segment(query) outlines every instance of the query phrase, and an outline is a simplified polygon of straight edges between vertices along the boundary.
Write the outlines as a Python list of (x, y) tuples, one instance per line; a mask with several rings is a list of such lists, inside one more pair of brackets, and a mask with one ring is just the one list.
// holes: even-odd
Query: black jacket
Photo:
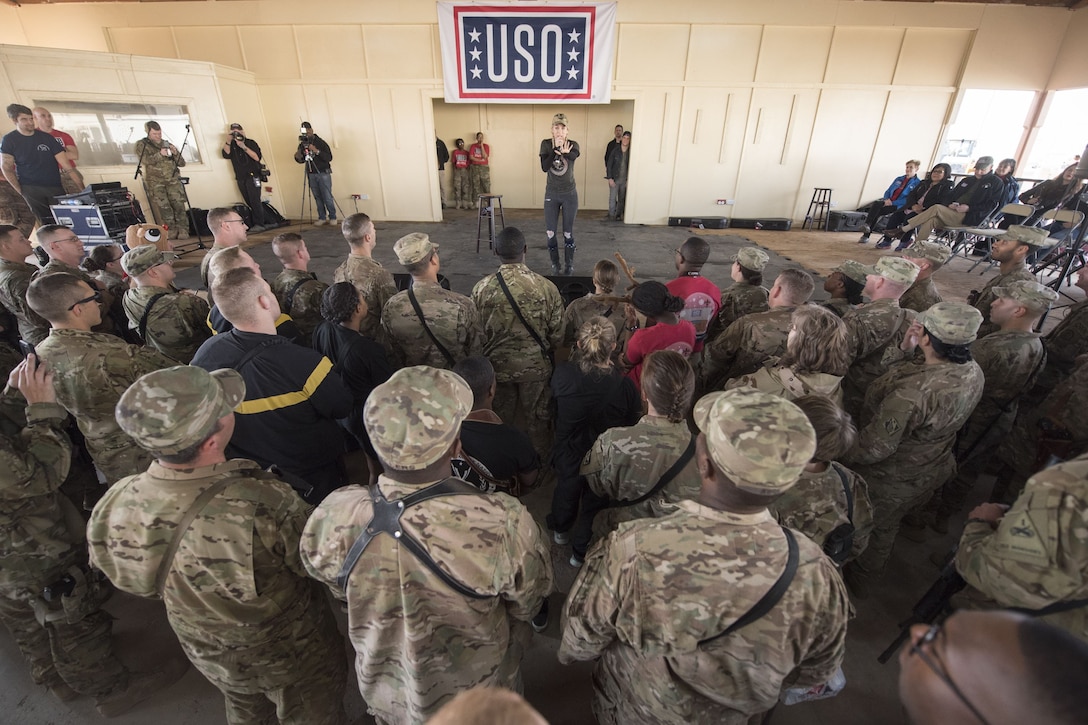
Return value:
[(991, 172), (980, 177), (970, 176), (961, 179), (952, 192), (953, 203), (966, 204), (970, 207), (963, 220), (963, 224), (967, 226), (979, 223), (984, 218), (998, 207), (1005, 192), (1005, 182), (995, 174)]

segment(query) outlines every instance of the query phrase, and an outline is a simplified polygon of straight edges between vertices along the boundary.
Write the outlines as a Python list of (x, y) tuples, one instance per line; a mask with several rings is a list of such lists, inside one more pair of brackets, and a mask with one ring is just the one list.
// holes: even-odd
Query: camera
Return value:
[(239, 131), (232, 131), (231, 136), (237, 141), (244, 140), (244, 134)]
[(270, 177), (270, 172), (265, 164), (261, 164), (259, 174), (259, 178), (261, 182), (267, 182)]

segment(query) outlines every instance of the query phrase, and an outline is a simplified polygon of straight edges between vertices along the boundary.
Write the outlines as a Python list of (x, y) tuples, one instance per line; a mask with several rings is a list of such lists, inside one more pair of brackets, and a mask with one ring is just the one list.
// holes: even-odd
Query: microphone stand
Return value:
[(191, 228), (195, 231), (198, 242), (180, 245), (177, 247), (193, 247), (178, 253), (184, 254), (201, 249), (206, 249), (199, 225), (196, 220), (187, 193), (187, 178), (181, 177), (179, 163), (186, 147), (191, 130), (190, 124), (185, 124), (186, 134), (182, 145), (177, 154), (173, 159), (174, 171), (174, 178), (180, 183), (182, 190), (187, 212), (187, 218)]
[(155, 206), (151, 201), (149, 191), (146, 182), (146, 176), (142, 174), (142, 167), (147, 146), (151, 141), (146, 137), (137, 142), (141, 149), (139, 156), (138, 163), (133, 179), (140, 178), (143, 189), (154, 219), (156, 223), (160, 223), (157, 217), (157, 210)]

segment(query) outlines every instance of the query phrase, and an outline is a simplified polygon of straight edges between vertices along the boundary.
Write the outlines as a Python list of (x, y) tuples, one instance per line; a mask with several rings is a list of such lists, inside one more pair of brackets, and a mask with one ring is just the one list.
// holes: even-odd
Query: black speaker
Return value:
[(690, 217), (680, 216), (678, 217), (669, 217), (668, 222), (669, 226), (687, 227), (701, 229), (726, 229), (729, 225), (729, 220), (725, 217)]
[(568, 305), (574, 300), (584, 296), (589, 293), (593, 292), (595, 288), (592, 277), (582, 276), (546, 276), (546, 278), (555, 284), (564, 300), (564, 304)]
[(791, 229), (793, 220), (785, 218), (769, 218), (733, 218), (730, 223), (730, 227), (762, 230), (787, 231)]
[(212, 236), (207, 221), (209, 210), (200, 208), (190, 208), (189, 215), (189, 234), (195, 236)]

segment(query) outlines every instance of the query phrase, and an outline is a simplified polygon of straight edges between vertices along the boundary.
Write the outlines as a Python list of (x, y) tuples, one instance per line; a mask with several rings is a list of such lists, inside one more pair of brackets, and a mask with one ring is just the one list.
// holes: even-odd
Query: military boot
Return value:
[(573, 243), (573, 240), (569, 240), (569, 243), (564, 248), (564, 275), (569, 276), (573, 275), (573, 270), (575, 251), (576, 248)]
[(549, 246), (549, 252), (551, 263), (551, 267), (552, 275), (555, 276), (559, 275), (560, 271), (559, 262), (559, 254), (558, 247)]

